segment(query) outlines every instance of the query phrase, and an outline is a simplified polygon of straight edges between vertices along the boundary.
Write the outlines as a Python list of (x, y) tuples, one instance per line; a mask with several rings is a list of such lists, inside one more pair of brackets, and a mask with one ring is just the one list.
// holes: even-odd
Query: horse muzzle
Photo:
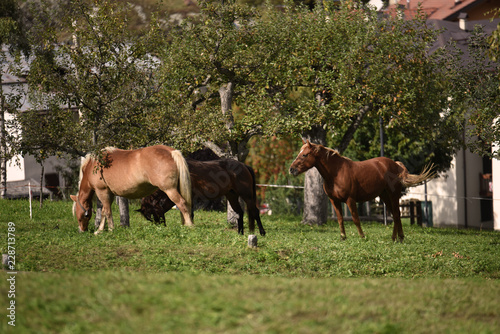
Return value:
[(296, 168), (290, 167), (289, 172), (291, 175), (296, 176), (299, 174), (298, 170)]

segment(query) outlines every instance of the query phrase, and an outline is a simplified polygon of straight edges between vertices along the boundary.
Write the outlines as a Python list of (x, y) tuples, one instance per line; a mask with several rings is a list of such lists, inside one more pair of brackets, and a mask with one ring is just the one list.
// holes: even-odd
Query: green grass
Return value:
[[(156, 226), (146, 221), (131, 208), (131, 228), (120, 228), (96, 236), (92, 233), (78, 233), (70, 202), (46, 202), (42, 209), (34, 205), (33, 220), (29, 219), (28, 202), (0, 200), (0, 251), (7, 254), (7, 222), (15, 222), (17, 327), (7, 326), (6, 310), (2, 312), (2, 332), (45, 333), (175, 332), (198, 333), (254, 333), (295, 333), (344, 332), (351, 333), (494, 333), (500, 331), (500, 311), (498, 299), (500, 292), (500, 233), (487, 231), (423, 228), (404, 223), (405, 243), (391, 242), (392, 227), (376, 223), (362, 223), (367, 239), (360, 239), (352, 222), (346, 224), (347, 240), (341, 241), (336, 221), (317, 228), (300, 224), (300, 217), (262, 217), (268, 235), (258, 237), (258, 249), (247, 248), (247, 238), (230, 229), (225, 221), (225, 213), (196, 212), (194, 229), (181, 226), (179, 211), (167, 213), (167, 226)], [(0, 276), (0, 309), (9, 304), (7, 275), (5, 270)]]

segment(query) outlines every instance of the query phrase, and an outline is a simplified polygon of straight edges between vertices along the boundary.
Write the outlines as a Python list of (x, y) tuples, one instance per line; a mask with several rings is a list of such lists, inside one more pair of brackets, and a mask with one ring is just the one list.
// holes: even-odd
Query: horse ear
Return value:
[(303, 137), (302, 139), (301, 137), (303, 144), (306, 144), (306, 142), (305, 142)]
[(77, 200), (77, 196), (74, 195), (70, 195), (70, 197), (75, 203)]
[(307, 143), (307, 144), (310, 148), (311, 144), (309, 140), (308, 138)]

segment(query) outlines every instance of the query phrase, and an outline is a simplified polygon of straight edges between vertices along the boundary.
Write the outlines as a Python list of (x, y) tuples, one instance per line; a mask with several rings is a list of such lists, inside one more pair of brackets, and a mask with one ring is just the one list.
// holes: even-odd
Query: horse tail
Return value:
[(256, 204), (256, 176), (254, 171), (253, 168), (247, 165), (245, 165), (248, 170), (250, 173), (252, 177), (252, 188), (253, 186), (252, 193), (252, 199)]
[(256, 195), (256, 177), (253, 168), (245, 164), (245, 166), (251, 175), (252, 179), (252, 194), (251, 194), (254, 207), (247, 206), (248, 215), (249, 219), (249, 230), (254, 232), (255, 228), (255, 219), (258, 219), (259, 226), (260, 228), (260, 219), (258, 216), (257, 200)]
[(179, 190), (181, 195), (186, 202), (187, 207), (190, 215), (192, 214), (192, 196), (191, 179), (188, 166), (186, 161), (179, 150), (172, 150), (171, 154), (177, 167), (179, 175), (178, 174), (179, 180)]
[(429, 164), (424, 167), (423, 171), (419, 174), (410, 174), (407, 169), (402, 162), (397, 161), (396, 163), (404, 170), (400, 174), (400, 179), (403, 186), (407, 187), (411, 187), (416, 186), (422, 183), (435, 177), (437, 173), (433, 170), (434, 166), (433, 164)]

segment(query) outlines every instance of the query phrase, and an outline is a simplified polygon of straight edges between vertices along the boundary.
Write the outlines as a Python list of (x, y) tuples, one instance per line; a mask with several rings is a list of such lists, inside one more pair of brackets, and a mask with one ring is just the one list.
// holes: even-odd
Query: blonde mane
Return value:
[(331, 157), (335, 155), (339, 155), (337, 156), (341, 157), (343, 156), (337, 151), (339, 150), (329, 148), (319, 144), (311, 144), (314, 146), (313, 151), (316, 155), (317, 154), (322, 150), (324, 150), (327, 152), (325, 153), (327, 157)]
[(105, 147), (102, 151), (104, 152), (111, 153), (117, 150), (119, 150), (115, 147)]
[(83, 171), (86, 167), (92, 158), (92, 155), (88, 153), (82, 161), (80, 171), (80, 175), (79, 179), (81, 182)]

